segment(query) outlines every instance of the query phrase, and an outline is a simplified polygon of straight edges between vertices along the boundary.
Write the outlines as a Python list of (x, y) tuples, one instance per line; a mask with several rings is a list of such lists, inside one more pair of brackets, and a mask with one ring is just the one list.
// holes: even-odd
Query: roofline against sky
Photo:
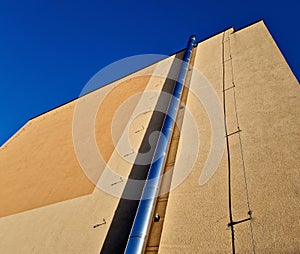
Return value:
[[(128, 76), (138, 72), (145, 68), (150, 67), (150, 66), (155, 64), (182, 51), (186, 49), (184, 48), (183, 48), (169, 55), (148, 65), (142, 67), (129, 73), (114, 80), (105, 84), (100, 87), (90, 91), (81, 96), (77, 97), (66, 102), (50, 109), (33, 117), (28, 120), (29, 121), (38, 117), (49, 112), (67, 104), (72, 102), (76, 100), (100, 89), (115, 82), (119, 81), (124, 78)], [(230, 26), (215, 33), (201, 40), (197, 41), (197, 43), (201, 43), (223, 32), (232, 28), (234, 29), (234, 26)], [(238, 29), (233, 31), (236, 32), (242, 30), (262, 21), (264, 20), (260, 19), (258, 20), (253, 22), (245, 26)]]
[[(49, 112), (59, 108), (78, 99), (79, 98), (83, 97), (95, 91), (113, 83), (119, 81), (127, 76), (131, 75), (140, 71), (145, 68), (149, 67), (159, 62), (184, 50), (186, 49), (184, 48), (183, 48), (167, 56), (148, 65), (142, 67), (129, 73), (114, 80), (105, 84), (100, 87), (93, 90), (81, 96), (77, 97), (57, 106), (50, 109), (44, 112), (30, 118), (5, 142), (0, 146), (1, 148), (8, 144), (12, 139), (22, 128), (32, 120), (37, 118)], [(224, 29), (218, 31), (212, 35), (209, 36), (201, 40), (197, 41), (197, 43), (201, 43), (225, 31), (230, 29), (234, 29), (234, 26), (231, 26)], [(249, 27), (258, 23), (262, 21), (265, 23), (262, 18), (258, 20), (253, 22), (247, 25), (236, 30), (234, 30), (234, 33)]]

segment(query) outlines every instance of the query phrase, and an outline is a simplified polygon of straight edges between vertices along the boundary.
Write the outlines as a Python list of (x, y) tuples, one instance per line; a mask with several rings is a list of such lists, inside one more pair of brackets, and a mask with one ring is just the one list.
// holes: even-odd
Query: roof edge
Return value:
[(247, 25), (240, 28), (239, 28), (232, 33), (234, 33), (238, 32), (252, 26), (257, 24), (258, 23), (263, 22), (265, 25), (265, 21), (262, 19), (258, 19), (260, 20), (257, 20)]
[[(83, 95), (72, 99), (68, 101), (43, 112), (32, 117), (28, 119), (27, 123), (28, 122), (45, 114), (51, 111), (59, 108), (78, 99), (98, 90), (115, 82), (119, 81), (124, 78), (128, 76), (138, 72), (145, 68), (147, 68), (157, 63), (182, 51), (186, 49), (184, 48), (183, 48), (163, 58), (152, 63), (142, 67), (138, 69), (128, 73), (112, 81), (102, 85), (98, 88), (94, 89)], [(262, 21), (264, 22), (263, 19), (260, 19), (236, 30), (235, 29), (234, 31), (234, 26), (230, 26), (224, 29), (220, 30), (212, 35), (198, 41), (197, 42), (197, 43), (201, 43), (214, 37), (223, 32), (232, 28), (233, 29), (233, 33), (237, 32), (246, 28)]]

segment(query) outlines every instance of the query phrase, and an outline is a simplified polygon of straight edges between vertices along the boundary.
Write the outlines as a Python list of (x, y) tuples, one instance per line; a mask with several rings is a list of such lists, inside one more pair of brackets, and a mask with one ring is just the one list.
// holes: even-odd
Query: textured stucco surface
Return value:
[[(198, 181), (208, 155), (210, 149), (211, 133), (210, 124), (205, 109), (195, 94), (189, 93), (187, 101), (187, 108), (191, 111), (198, 126), (198, 133), (200, 141), (200, 147), (198, 153), (198, 157), (189, 175), (183, 183), (170, 193), (169, 197), (159, 253), (206, 253), (210, 251), (214, 254), (218, 249), (225, 253), (230, 253), (230, 232), (227, 227), (228, 218), (227, 197), (227, 182), (226, 159), (223, 158), (214, 176), (208, 183), (203, 186), (199, 186)], [(215, 90), (220, 100), (221, 107), (222, 77), (222, 34), (219, 34), (199, 44), (194, 65), (209, 81)], [(184, 139), (189, 141), (185, 147), (181, 144), (181, 155), (185, 158), (175, 165), (174, 172), (175, 176), (185, 169), (186, 160), (191, 160), (190, 144), (194, 142), (195, 138), (184, 118), (180, 140), (180, 144)], [(193, 76), (192, 74), (191, 85), (191, 92), (198, 83), (193, 82)]]
[[(248, 200), (252, 213), (253, 235), (248, 220), (234, 226), (236, 253), (258, 253), (300, 253), (300, 222), (298, 214), (300, 207), (300, 184), (299, 180), (300, 156), (300, 133), (298, 129), (300, 122), (300, 92), (298, 83), (262, 21), (238, 31), (229, 29), (198, 44), (194, 65), (212, 85), (219, 100), (221, 109), (225, 106), (228, 138), (229, 151), (225, 147), (223, 156), (213, 177), (204, 185), (199, 186), (199, 179), (211, 148), (212, 129), (204, 106), (193, 92), (188, 93), (187, 106), (197, 124), (200, 146), (196, 160), (188, 177), (170, 193), (163, 223), (159, 253), (232, 253), (232, 240), (229, 224), (228, 187), (228, 151), (230, 160), (231, 180), (231, 193), (233, 222), (248, 218)], [(116, 195), (122, 193), (126, 181), (119, 182), (118, 174), (124, 178), (128, 176), (153, 112), (144, 109), (154, 107), (165, 78), (150, 76), (158, 63), (98, 90), (82, 98), (80, 102), (83, 106), (94, 100), (103, 99), (94, 120), (90, 113), (82, 116), (83, 122), (91, 123), (95, 120), (95, 143), (98, 151), (85, 144), (89, 127), (83, 126), (80, 132), (74, 134), (87, 157), (78, 162), (72, 141), (72, 123), (76, 100), (31, 120), (5, 144), (0, 149), (0, 253), (99, 253), (112, 221), (119, 199), (100, 190), (85, 175), (80, 166), (90, 169), (94, 183), (103, 186)], [(180, 177), (191, 160), (196, 136), (185, 115), (181, 129), (178, 152), (181, 160), (176, 160), (174, 178)], [(169, 69), (171, 61), (166, 61), (159, 68)], [(191, 91), (197, 86), (191, 74)], [(104, 165), (99, 163), (98, 152), (103, 157)], [(98, 179), (99, 173), (104, 172), (105, 177)], [(97, 224), (101, 224), (104, 218), (105, 224), (92, 228)], [(113, 169), (116, 174), (109, 174), (109, 169)], [(246, 192), (245, 171), (249, 201)]]
[[(19, 198), (19, 192), (14, 192), (14, 186), (10, 185), (1, 186), (6, 193), (7, 197), (1, 197), (1, 208), (16, 206), (10, 209), (16, 214), (0, 217), (0, 253), (99, 253), (113, 217), (119, 198), (106, 193), (100, 190), (91, 184), (76, 161), (77, 170), (82, 174), (82, 179), (77, 180), (76, 185), (63, 184), (63, 190), (72, 194), (76, 193), (76, 188), (80, 189), (79, 197), (66, 196), (50, 191), (59, 183), (59, 179), (47, 182), (46, 187), (29, 179), (34, 192), (24, 201), (25, 211), (17, 213), (21, 207), (18, 203), (10, 204), (8, 199)], [(138, 149), (145, 130), (135, 133), (142, 125), (147, 126), (152, 113), (143, 114), (145, 108), (154, 108), (158, 97), (152, 98), (161, 88), (164, 81), (164, 77), (150, 77), (148, 73), (153, 73), (155, 65), (140, 71), (90, 94), (80, 99), (83, 104), (106, 95), (97, 113), (102, 113), (101, 117), (97, 116), (95, 135), (98, 148), (107, 162), (107, 167), (122, 175), (123, 179), (127, 177), (132, 165), (131, 161), (125, 160), (122, 154), (110, 147), (112, 146), (121, 147), (125, 145), (128, 137), (133, 148)], [(54, 168), (57, 162), (56, 154), (61, 154), (59, 158), (64, 157), (65, 153), (74, 152), (71, 144), (67, 145), (63, 142), (72, 142), (72, 121), (73, 113), (69, 104), (57, 109), (63, 111), (66, 117), (63, 125), (56, 129), (52, 140), (47, 140), (47, 133), (52, 131), (50, 123), (54, 124), (57, 119), (52, 116), (59, 113), (52, 111), (31, 121), (38, 121), (42, 118), (49, 121), (48, 128), (41, 137), (48, 141), (47, 152), (42, 150), (45, 161), (40, 162), (38, 157), (31, 158), (28, 154), (28, 161), (34, 165), (38, 163), (48, 163)], [(120, 178), (105, 178), (108, 188), (117, 189), (116, 194), (121, 193), (126, 181), (116, 185), (111, 185)], [(15, 137), (3, 149), (11, 148), (10, 153), (12, 158), (17, 155), (22, 143), (15, 143)], [(16, 165), (30, 171), (30, 175), (34, 174), (41, 178), (38, 168), (27, 168), (28, 164), (20, 162)], [(101, 135), (114, 128), (115, 141), (102, 140)], [(50, 189), (47, 194), (53, 198), (53, 204), (50, 204), (40, 197), (44, 187)], [(71, 168), (70, 176), (76, 179), (76, 168), (72, 168), (71, 161), (66, 160), (62, 171)], [(112, 128), (114, 109), (122, 107), (116, 115), (125, 114), (124, 119), (117, 120)], [(172, 56), (160, 66), (168, 71)], [(82, 192), (86, 180), (91, 186), (87, 193)], [(41, 199), (41, 203), (39, 208), (34, 207), (35, 199)], [(103, 223), (103, 218), (106, 223), (93, 229), (94, 225)], [(66, 180), (73, 181), (64, 174), (62, 181)], [(122, 132), (128, 124), (129, 133)], [(124, 86), (128, 88), (125, 92), (119, 88)], [(18, 177), (11, 167), (12, 176)], [(61, 144), (54, 138), (61, 137)], [(3, 172), (4, 184), (7, 175)], [(28, 126), (28, 133), (34, 136)], [(131, 155), (133, 162), (136, 153)], [(129, 99), (125, 106), (120, 106)], [(62, 139), (69, 136), (70, 140)], [(134, 93), (136, 96), (129, 100)], [(40, 126), (36, 128), (42, 132)], [(103, 111), (111, 113), (106, 115)], [(90, 120), (88, 115), (85, 120)], [(87, 144), (86, 149), (90, 149)], [(6, 162), (10, 162), (7, 158)]]
[[(195, 65), (206, 77), (215, 89), (222, 103), (223, 75), (224, 64), (224, 78), (226, 109), (226, 119), (228, 134), (238, 131), (238, 125), (241, 131), (228, 137), (230, 154), (232, 204), (233, 222), (249, 218), (239, 134), (241, 139), (248, 189), (250, 206), (253, 218), (252, 224), (255, 247), (253, 245), (249, 221), (234, 225), (236, 253), (253, 253), (253, 248), (258, 253), (300, 253), (300, 220), (298, 214), (300, 203), (299, 191), (300, 187), (299, 175), (300, 161), (300, 133), (298, 127), (300, 123), (300, 92), (298, 83), (262, 21), (251, 26), (234, 33), (231, 29), (199, 44)], [(206, 113), (193, 96), (189, 96), (188, 104), (197, 111), (195, 117), (200, 126), (199, 131), (201, 142), (199, 157), (188, 179), (170, 194), (159, 253), (231, 253), (231, 230), (227, 225), (229, 221), (228, 196), (228, 169), (226, 148), (222, 160), (213, 178), (203, 186), (198, 186), (198, 180), (209, 150), (210, 139), (209, 124)], [(184, 126), (181, 138), (189, 138), (193, 142), (193, 137), (189, 137), (189, 126)], [(174, 168), (179, 171), (184, 165), (178, 165)], [(188, 154), (189, 146), (181, 148)], [(234, 82), (235, 87), (231, 88)]]
[[(0, 170), (1, 202), (0, 217), (15, 213), (35, 208), (84, 195), (91, 193), (95, 186), (88, 180), (77, 161), (76, 155), (74, 151), (72, 137), (72, 120), (74, 108), (76, 101), (74, 101), (38, 117), (28, 122), (17, 135), (17, 136), (1, 149), (0, 158), (1, 163)], [(95, 132), (96, 139), (99, 144), (99, 149), (105, 160), (108, 160), (114, 148), (110, 133), (112, 120), (112, 110), (116, 109), (124, 101), (133, 94), (142, 93), (149, 80), (149, 76), (139, 77), (121, 83), (122, 90), (124, 86), (126, 92), (120, 92), (120, 86), (113, 89), (102, 104), (96, 121)], [(128, 118), (118, 120), (118, 128), (122, 130), (127, 122)], [(132, 109), (127, 107), (125, 116), (130, 116)], [(105, 87), (100, 91), (102, 92), (109, 87)], [(107, 99), (114, 103), (106, 103)], [(131, 103), (134, 107), (136, 100)], [(36, 193), (38, 189), (38, 196)]]

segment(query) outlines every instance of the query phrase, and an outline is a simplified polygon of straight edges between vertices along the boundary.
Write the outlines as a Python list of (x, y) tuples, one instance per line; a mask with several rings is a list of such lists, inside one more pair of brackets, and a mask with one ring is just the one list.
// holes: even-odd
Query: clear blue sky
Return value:
[(299, 81), (300, 74), (299, 35), (299, 1), (293, 1), (289, 0), (277, 2), (260, 0), (244, 1), (173, 1), (169, 0), (135, 1), (49, 1), (2, 1), (0, 3), (0, 83), (1, 87), (0, 100), (0, 146), (31, 118), (77, 97), (88, 80), (99, 70), (109, 64), (122, 58), (138, 54), (163, 54), (168, 55), (183, 48), (190, 34), (196, 34), (197, 38), (201, 40), (227, 28), (233, 26), (238, 29), (260, 19), (264, 19), (269, 29)]

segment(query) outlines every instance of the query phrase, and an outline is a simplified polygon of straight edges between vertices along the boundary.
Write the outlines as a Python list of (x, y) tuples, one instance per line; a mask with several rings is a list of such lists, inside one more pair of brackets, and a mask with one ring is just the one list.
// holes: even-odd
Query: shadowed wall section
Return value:
[[(92, 192), (94, 188), (94, 184), (90, 182), (82, 170), (78, 162), (74, 151), (72, 137), (72, 123), (73, 113), (76, 102), (76, 100), (52, 110), (31, 120), (17, 133), (7, 142), (1, 147), (0, 158), (0, 198), (1, 202), (0, 209), (0, 217), (36, 208), (88, 194)], [(121, 83), (111, 91), (103, 102), (97, 115), (95, 130), (97, 142), (104, 159), (108, 160), (114, 148), (111, 135), (111, 125), (115, 110), (132, 95), (141, 94), (145, 88), (149, 80), (149, 76), (143, 76), (141, 77), (134, 77)], [(124, 118), (118, 120), (118, 127), (119, 131), (123, 130), (134, 107), (138, 100), (138, 96), (135, 100), (131, 101), (131, 107), (126, 107), (124, 114)]]

